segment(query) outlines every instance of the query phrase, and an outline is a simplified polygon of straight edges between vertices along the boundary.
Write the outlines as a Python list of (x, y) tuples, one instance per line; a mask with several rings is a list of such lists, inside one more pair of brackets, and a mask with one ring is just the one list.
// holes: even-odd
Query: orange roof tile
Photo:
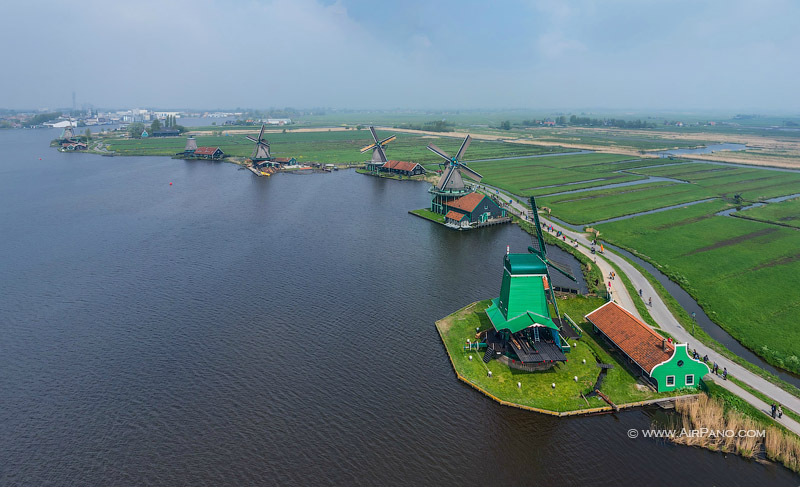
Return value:
[(220, 148), (216, 147), (199, 147), (195, 150), (194, 154), (201, 155), (213, 155), (216, 150)]
[(452, 219), (457, 221), (461, 221), (462, 219), (466, 217), (466, 215), (456, 211), (452, 210), (451, 210), (444, 216), (447, 218)]
[(484, 199), (485, 195), (480, 193), (474, 192), (446, 203), (446, 206), (459, 209), (464, 211), (471, 212), (475, 209), (480, 202)]
[(671, 358), (674, 348), (672, 344), (666, 343), (667, 351), (663, 349), (663, 337), (622, 307), (613, 302), (609, 302), (585, 316), (586, 318), (606, 336), (621, 350), (645, 370), (649, 374), (655, 366)]
[(389, 169), (394, 169), (396, 170), (412, 172), (420, 164), (411, 162), (403, 161), (397, 161), (391, 160), (386, 162), (383, 167)]

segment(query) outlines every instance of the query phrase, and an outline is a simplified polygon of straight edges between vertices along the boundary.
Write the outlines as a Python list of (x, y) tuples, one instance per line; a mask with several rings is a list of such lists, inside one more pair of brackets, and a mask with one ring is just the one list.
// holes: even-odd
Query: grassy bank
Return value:
[(437, 223), (444, 223), (445, 219), (444, 215), (433, 212), (428, 209), (419, 209), (415, 210), (412, 210), (408, 212), (420, 217)]

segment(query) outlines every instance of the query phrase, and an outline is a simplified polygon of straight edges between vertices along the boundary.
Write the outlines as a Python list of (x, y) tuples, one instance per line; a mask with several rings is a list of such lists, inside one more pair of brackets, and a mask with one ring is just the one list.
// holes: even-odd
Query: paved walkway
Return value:
[[(710, 363), (716, 362), (721, 370), (726, 367), (729, 373), (752, 388), (781, 404), (784, 409), (790, 409), (800, 414), (800, 398), (793, 395), (705, 346), (689, 334), (672, 314), (646, 278), (624, 258), (606, 249), (602, 256), (597, 256), (597, 263), (604, 275), (607, 287), (609, 282), (608, 277), (611, 268), (606, 259), (616, 264), (632, 283), (635, 289), (642, 289), (643, 297), (631, 296), (620, 279), (611, 281), (612, 299), (640, 318), (632, 299), (647, 300), (652, 297), (652, 305), (648, 307), (650, 315), (659, 324), (660, 328), (672, 335), (680, 343), (687, 343), (690, 350), (696, 348), (701, 356), (708, 354)], [(719, 380), (717, 383), (766, 413), (770, 409), (768, 405), (729, 380)], [(540, 215), (540, 219), (543, 224), (552, 225), (554, 229), (562, 231), (568, 239), (577, 240), (581, 252), (592, 257), (589, 249), (591, 242), (584, 234), (562, 227)], [(530, 212), (527, 208), (501, 190), (499, 196), (506, 201), (513, 200), (510, 206), (513, 213), (527, 220)], [(800, 424), (785, 416), (779, 422), (800, 436)]]

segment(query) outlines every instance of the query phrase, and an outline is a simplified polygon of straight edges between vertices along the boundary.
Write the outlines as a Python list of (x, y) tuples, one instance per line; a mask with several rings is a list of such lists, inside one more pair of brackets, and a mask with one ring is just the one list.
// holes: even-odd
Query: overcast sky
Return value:
[(273, 107), (404, 108), (705, 109), (795, 112), (800, 109), (800, 2), (790, 0), (654, 1), (545, 1), (397, 0), (390, 2), (359, 0), (229, 0), (41, 1), (4, 1), (0, 6), (3, 73), (0, 77), (0, 108), (69, 107), (75, 90), (78, 103), (105, 107), (260, 108)]

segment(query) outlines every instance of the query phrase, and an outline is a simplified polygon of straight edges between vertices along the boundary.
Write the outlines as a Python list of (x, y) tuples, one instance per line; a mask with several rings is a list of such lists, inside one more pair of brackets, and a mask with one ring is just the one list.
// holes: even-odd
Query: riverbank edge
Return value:
[(441, 342), (453, 370), (459, 380), (465, 383), (501, 405), (525, 410), (560, 418), (566, 417), (591, 415), (595, 414), (615, 412), (621, 410), (667, 402), (672, 402), (681, 399), (688, 399), (697, 397), (700, 394), (684, 394), (684, 395), (653, 399), (622, 404), (618, 405), (616, 410), (609, 405), (597, 408), (593, 408), (559, 412), (516, 403), (499, 398), (471, 381), (461, 374), (457, 368), (447, 347), (441, 326), (446, 318), (452, 316), (472, 307), (480, 301), (476, 301), (465, 306), (455, 311), (446, 317), (436, 321), (435, 326)]

